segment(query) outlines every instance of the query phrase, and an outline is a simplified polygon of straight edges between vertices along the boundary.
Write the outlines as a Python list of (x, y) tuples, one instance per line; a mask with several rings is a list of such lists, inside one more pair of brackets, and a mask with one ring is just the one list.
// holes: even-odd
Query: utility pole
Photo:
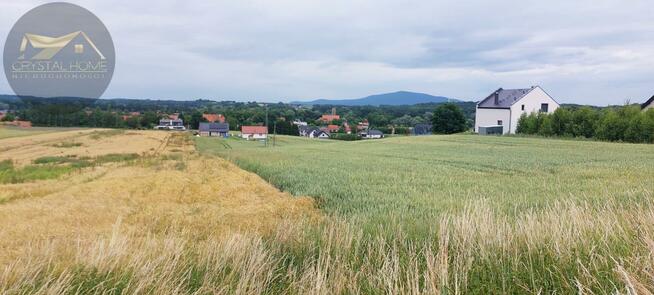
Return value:
[(276, 143), (276, 120), (274, 123), (274, 130), (273, 143), (273, 147), (275, 147)]
[(266, 107), (266, 117), (265, 121), (266, 119), (265, 125), (267, 130), (266, 134), (265, 145), (267, 147), (268, 138), (267, 133), (268, 135), (268, 104), (266, 104), (264, 103)]

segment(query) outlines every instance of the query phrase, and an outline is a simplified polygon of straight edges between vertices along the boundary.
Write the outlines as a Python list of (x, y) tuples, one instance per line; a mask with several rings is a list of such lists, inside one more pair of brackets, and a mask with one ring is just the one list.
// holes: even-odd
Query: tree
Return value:
[(461, 108), (454, 104), (447, 103), (438, 106), (435, 111), (433, 115), (433, 121), (432, 119), (434, 133), (441, 134), (450, 134), (462, 132), (467, 129), (467, 120)]
[(7, 113), (2, 119), (1, 121), (13, 121), (15, 120), (15, 116), (13, 114), (9, 113)]

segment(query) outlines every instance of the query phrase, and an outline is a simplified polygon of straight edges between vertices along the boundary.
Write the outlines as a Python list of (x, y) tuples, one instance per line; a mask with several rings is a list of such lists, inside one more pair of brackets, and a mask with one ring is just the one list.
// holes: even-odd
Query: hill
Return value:
[(426, 103), (433, 103), (454, 102), (459, 100), (441, 96), (435, 96), (423, 93), (410, 92), (406, 91), (399, 91), (397, 92), (373, 95), (361, 98), (353, 99), (343, 99), (337, 100), (321, 99), (310, 101), (300, 101), (290, 102), (293, 104), (322, 105), (334, 105), (355, 106), (370, 105), (374, 106), (385, 105), (410, 105)]

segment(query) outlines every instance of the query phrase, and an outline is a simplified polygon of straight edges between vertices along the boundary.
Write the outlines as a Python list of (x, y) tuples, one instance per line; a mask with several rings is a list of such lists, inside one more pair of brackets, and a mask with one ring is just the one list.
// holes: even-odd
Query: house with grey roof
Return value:
[(519, 89), (506, 89), (500, 88), (478, 103), (476, 108), (475, 123), (475, 132), (484, 134), (486, 130), (496, 130), (501, 129), (501, 134), (512, 134), (516, 131), (519, 118), (524, 114), (536, 112), (550, 113), (555, 111), (559, 107), (559, 103), (555, 100), (539, 86), (532, 86), (531, 88)]
[(198, 134), (201, 136), (210, 136), (227, 137), (229, 134), (229, 123), (204, 123), (204, 122), (199, 124)]
[(329, 131), (325, 130), (320, 130), (319, 128), (315, 128), (310, 131), (308, 135), (309, 138), (325, 139), (329, 139), (330, 135)]
[(651, 98), (641, 105), (641, 107), (643, 111), (647, 111), (649, 109), (654, 109), (654, 96), (651, 97)]
[(318, 130), (319, 128), (312, 126), (304, 126), (300, 125), (302, 126), (298, 126), (299, 137), (300, 136), (308, 137), (311, 132), (315, 130)]

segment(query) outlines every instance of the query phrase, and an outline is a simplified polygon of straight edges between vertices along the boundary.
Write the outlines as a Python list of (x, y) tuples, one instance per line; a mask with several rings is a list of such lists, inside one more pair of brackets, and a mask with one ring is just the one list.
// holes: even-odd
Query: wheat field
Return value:
[[(654, 204), (652, 200), (652, 146), (502, 137), (440, 136), (361, 142), (324, 142), (279, 136), (274, 148), (235, 139), (197, 138), (194, 143), (188, 134), (149, 131), (87, 130), (52, 133), (2, 139), (0, 174), (0, 242), (0, 292), (4, 294), (561, 294), (651, 294), (654, 290)], [(520, 185), (506, 186), (508, 179)], [(546, 182), (555, 184), (544, 190)]]
[[(357, 142), (322, 141), (278, 136), (275, 147), (233, 139), (219, 141), (197, 138), (197, 146), (202, 153), (220, 155), (261, 176), (278, 187), (293, 194), (313, 196), (330, 220), (344, 223), (359, 234), (352, 242), (363, 249), (342, 248), (350, 270), (344, 277), (361, 279), (343, 284), (360, 288), (342, 293), (417, 293), (516, 294), (582, 293), (587, 294), (638, 293), (650, 294), (654, 288), (652, 273), (652, 197), (654, 178), (654, 146), (642, 145), (534, 138), (453, 135), (449, 136), (403, 137)], [(355, 271), (369, 268), (368, 276), (355, 276)], [(439, 267), (431, 265), (438, 260)]]

